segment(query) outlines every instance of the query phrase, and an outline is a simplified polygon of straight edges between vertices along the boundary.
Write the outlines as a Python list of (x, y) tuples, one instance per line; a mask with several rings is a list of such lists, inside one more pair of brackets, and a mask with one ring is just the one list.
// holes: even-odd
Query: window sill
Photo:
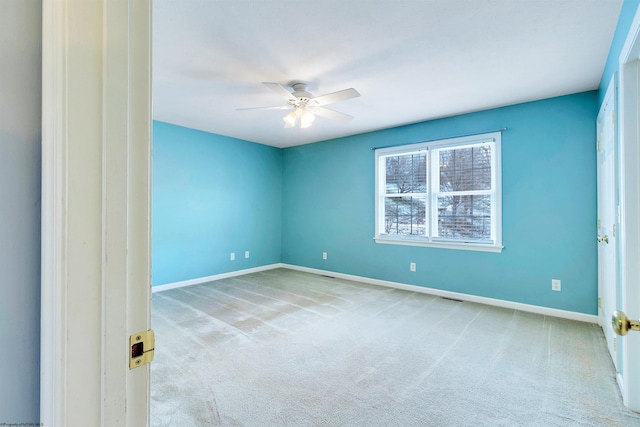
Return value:
[(409, 246), (431, 247), (436, 248), (462, 250), (486, 252), (501, 253), (503, 249), (503, 246), (491, 245), (475, 243), (465, 243), (443, 242), (434, 242), (410, 239), (385, 238), (375, 237), (374, 240), (380, 244), (389, 244)]

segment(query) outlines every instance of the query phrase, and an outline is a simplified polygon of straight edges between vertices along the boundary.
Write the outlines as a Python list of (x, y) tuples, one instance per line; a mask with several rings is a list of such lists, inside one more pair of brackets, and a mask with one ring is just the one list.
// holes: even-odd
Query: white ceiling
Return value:
[[(154, 0), (153, 29), (153, 77), (154, 119), (277, 147), (286, 147), (496, 107), (596, 89), (599, 84), (623, 0), (255, 0)], [(328, 106), (356, 117), (347, 124), (318, 117), (311, 128), (283, 128), (282, 119), (288, 110), (237, 111), (236, 108), (285, 105), (286, 101), (260, 83), (275, 82), (285, 85), (292, 80), (305, 81), (315, 96), (354, 87), (362, 96)]]

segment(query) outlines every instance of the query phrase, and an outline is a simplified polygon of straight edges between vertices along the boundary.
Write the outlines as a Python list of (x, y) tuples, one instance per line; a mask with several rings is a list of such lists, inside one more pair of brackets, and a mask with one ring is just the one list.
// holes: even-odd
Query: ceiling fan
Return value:
[(351, 88), (315, 97), (311, 93), (307, 92), (308, 85), (303, 82), (295, 81), (288, 84), (294, 90), (292, 92), (283, 86), (277, 83), (263, 82), (265, 86), (282, 97), (287, 100), (287, 105), (279, 106), (243, 108), (237, 110), (294, 110), (287, 115), (283, 119), (286, 128), (296, 127), (299, 123), (300, 128), (306, 128), (312, 125), (316, 115), (345, 122), (352, 120), (353, 116), (323, 107), (326, 105), (361, 96), (355, 89)]

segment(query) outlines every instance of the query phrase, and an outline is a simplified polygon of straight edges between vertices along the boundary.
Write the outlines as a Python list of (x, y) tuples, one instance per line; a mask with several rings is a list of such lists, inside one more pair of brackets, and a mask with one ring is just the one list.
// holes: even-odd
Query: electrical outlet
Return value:
[(327, 252), (323, 252), (322, 255), (323, 260), (327, 260)]
[(552, 290), (555, 291), (561, 291), (561, 280), (557, 279), (552, 279)]
[(416, 263), (412, 262), (410, 264), (410, 270), (411, 272), (415, 272), (416, 270)]
[(235, 253), (231, 252), (233, 253), (230, 253), (230, 260), (233, 261), (235, 260)]
[(249, 251), (245, 251), (245, 258), (249, 258), (250, 257), (250, 253)]

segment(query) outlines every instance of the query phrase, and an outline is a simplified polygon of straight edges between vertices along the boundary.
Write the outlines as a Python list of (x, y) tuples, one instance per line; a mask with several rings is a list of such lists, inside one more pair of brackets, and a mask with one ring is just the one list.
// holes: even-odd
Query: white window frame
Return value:
[[(375, 242), (383, 244), (391, 244), (491, 252), (501, 252), (503, 248), (502, 243), (502, 197), (501, 174), (501, 131), (482, 134), (438, 140), (399, 146), (375, 149)], [(460, 148), (481, 143), (491, 144), (492, 149), (491, 190), (484, 190), (465, 192), (461, 195), (480, 194), (491, 195), (491, 242), (467, 241), (434, 237), (433, 230), (437, 230), (436, 200), (439, 190), (438, 156), (432, 154), (443, 148)], [(427, 201), (425, 222), (426, 228), (426, 236), (409, 236), (389, 235), (384, 233), (385, 217), (384, 213), (386, 192), (386, 172), (385, 159), (390, 156), (397, 155), (406, 155), (420, 152), (427, 152)], [(402, 197), (409, 197), (414, 194), (408, 193)]]

